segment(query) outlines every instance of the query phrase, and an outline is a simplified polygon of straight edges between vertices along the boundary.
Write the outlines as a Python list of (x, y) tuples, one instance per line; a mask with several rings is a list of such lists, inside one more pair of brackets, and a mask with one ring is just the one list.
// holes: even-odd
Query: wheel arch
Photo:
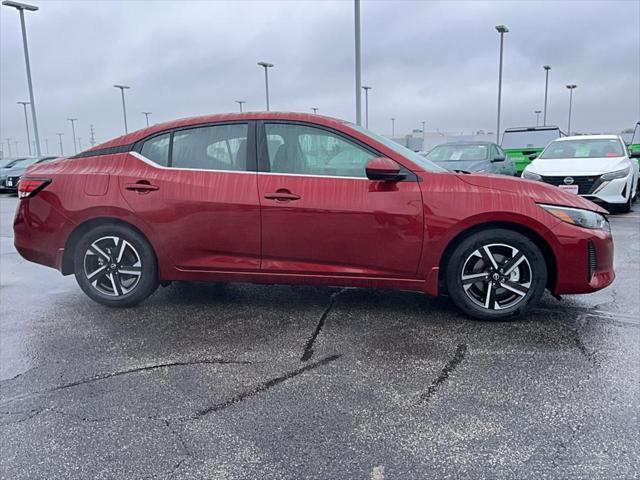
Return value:
[(471, 226), (460, 232), (449, 242), (442, 256), (439, 264), (438, 287), (438, 294), (443, 294), (447, 293), (446, 280), (445, 282), (447, 265), (452, 254), (455, 249), (463, 240), (476, 233), (484, 230), (495, 229), (503, 229), (510, 230), (523, 235), (533, 242), (541, 250), (547, 269), (547, 283), (546, 287), (553, 292), (557, 279), (557, 260), (554, 252), (552, 248), (542, 235), (530, 228), (518, 223), (506, 221), (496, 221), (478, 224)]
[(131, 229), (140, 235), (145, 239), (152, 251), (157, 263), (158, 259), (157, 253), (152, 243), (144, 232), (131, 223), (118, 218), (104, 216), (90, 219), (76, 226), (67, 239), (64, 249), (61, 268), (62, 275), (69, 275), (74, 273), (73, 256), (74, 251), (77, 244), (84, 234), (92, 229), (102, 225), (120, 225)]

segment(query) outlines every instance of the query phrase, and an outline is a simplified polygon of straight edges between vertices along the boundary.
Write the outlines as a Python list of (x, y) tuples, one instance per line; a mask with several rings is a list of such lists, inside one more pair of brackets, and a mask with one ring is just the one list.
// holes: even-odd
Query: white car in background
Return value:
[(606, 206), (627, 213), (636, 197), (639, 173), (638, 163), (634, 158), (639, 154), (631, 154), (619, 135), (586, 135), (559, 138), (550, 143), (523, 171), (522, 177), (529, 180), (542, 181)]

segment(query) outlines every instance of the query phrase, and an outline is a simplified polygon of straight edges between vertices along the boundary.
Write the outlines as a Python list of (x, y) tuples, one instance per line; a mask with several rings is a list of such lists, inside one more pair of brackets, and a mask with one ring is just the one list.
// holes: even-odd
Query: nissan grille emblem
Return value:
[(568, 176), (570, 177), (565, 177), (563, 181), (565, 185), (570, 185), (574, 183), (574, 181), (573, 177)]

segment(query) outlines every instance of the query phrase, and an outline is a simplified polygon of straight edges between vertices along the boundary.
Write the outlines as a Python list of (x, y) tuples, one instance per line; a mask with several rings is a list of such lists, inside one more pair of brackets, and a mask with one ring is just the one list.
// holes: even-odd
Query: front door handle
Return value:
[(264, 198), (272, 200), (283, 201), (291, 201), (298, 200), (301, 198), (299, 195), (293, 194), (288, 191), (277, 191), (277, 192), (265, 194)]
[(125, 185), (125, 190), (135, 191), (139, 193), (147, 193), (151, 191), (155, 191), (159, 189), (159, 186), (153, 185), (146, 181), (140, 181), (136, 183), (129, 183)]

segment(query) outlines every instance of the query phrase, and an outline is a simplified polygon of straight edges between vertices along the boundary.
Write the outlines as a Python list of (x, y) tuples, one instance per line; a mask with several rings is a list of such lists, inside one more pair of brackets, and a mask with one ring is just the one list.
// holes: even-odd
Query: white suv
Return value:
[(582, 196), (597, 203), (603, 203), (627, 213), (636, 197), (639, 173), (637, 161), (631, 159), (631, 155), (619, 135), (586, 135), (559, 138), (550, 143), (523, 171), (522, 178), (540, 181), (557, 186), (562, 189)]

